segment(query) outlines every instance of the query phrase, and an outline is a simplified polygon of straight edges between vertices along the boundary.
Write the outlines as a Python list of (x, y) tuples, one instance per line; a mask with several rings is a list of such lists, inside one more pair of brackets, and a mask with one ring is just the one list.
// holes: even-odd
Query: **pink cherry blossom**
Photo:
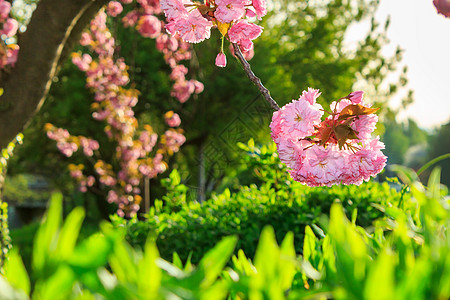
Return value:
[(139, 32), (142, 36), (151, 38), (155, 38), (159, 36), (161, 32), (161, 22), (159, 19), (152, 15), (146, 15), (141, 17), (140, 16), (138, 23), (137, 28)]
[(135, 10), (133, 10), (129, 12), (122, 18), (122, 22), (124, 26), (125, 27), (130, 27), (135, 26), (139, 18), (140, 14)]
[(372, 132), (376, 129), (376, 125), (378, 121), (378, 116), (373, 114), (371, 115), (363, 115), (358, 117), (354, 122), (351, 127), (357, 132), (357, 135), (360, 140), (364, 140), (372, 138), (371, 137)]
[(87, 32), (83, 32), (81, 36), (80, 43), (80, 45), (85, 46), (89, 45), (92, 41), (92, 39), (91, 35)]
[(348, 152), (345, 170), (345, 172), (342, 179), (345, 184), (360, 184), (364, 181), (368, 181), (372, 175), (374, 176), (382, 171), (386, 165), (387, 157), (379, 150), (384, 149), (384, 144), (377, 139), (368, 140), (364, 141), (360, 150), (355, 153)]
[(194, 92), (195, 94), (199, 94), (203, 92), (204, 91), (204, 87), (203, 83), (196, 80), (190, 80), (190, 81), (194, 86), (195, 87)]
[(145, 14), (160, 14), (161, 12), (160, 4), (159, 0), (137, 0), (141, 7), (144, 11)]
[(300, 96), (299, 100), (303, 100), (309, 102), (309, 104), (313, 105), (315, 104), (317, 99), (321, 94), (319, 91), (320, 90), (313, 89), (309, 87), (307, 91), (303, 91), (301, 96)]
[(5, 65), (9, 65), (14, 66), (17, 60), (18, 56), (19, 49), (20, 49), (18, 45), (14, 44), (8, 46)]
[(228, 32), (228, 35), (230, 42), (239, 44), (244, 50), (244, 51), (248, 51), (253, 48), (252, 40), (256, 39), (262, 32), (263, 28), (255, 24), (250, 23), (246, 20), (240, 20), (234, 23)]
[(72, 63), (76, 65), (80, 70), (84, 71), (88, 71), (89, 68), (91, 63), (92, 63), (92, 57), (88, 54), (83, 54), (81, 57), (78, 53), (74, 53), (72, 56)]
[(224, 53), (222, 52), (220, 52), (217, 56), (215, 61), (215, 65), (219, 67), (225, 67), (227, 63), (226, 57)]
[(0, 32), (0, 34), (3, 34), (9, 37), (10, 37), (14, 36), (17, 32), (18, 28), (18, 22), (15, 20), (11, 18), (8, 18), (4, 24), (2, 29)]
[(256, 14), (253, 10), (249, 9), (247, 9), (246, 12), (246, 17), (251, 18), (255, 17), (256, 15)]
[(246, 11), (245, 9), (246, 1), (240, 0), (217, 0), (215, 1), (217, 8), (214, 13), (215, 18), (222, 23), (231, 23), (231, 22), (239, 19), (245, 15)]
[(303, 149), (307, 147), (309, 143), (302, 141), (297, 141), (286, 139), (277, 144), (277, 148), (280, 160), (290, 168), (293, 169), (299, 168), (303, 163), (305, 156), (305, 152)]
[(192, 82), (188, 81), (179, 81), (174, 84), (171, 94), (171, 95), (179, 100), (180, 104), (186, 102), (189, 98), (191, 94), (195, 92), (195, 86)]
[(188, 15), (188, 11), (184, 5), (190, 3), (190, 1), (176, 0), (160, 0), (160, 6), (164, 13), (168, 21), (172, 21), (178, 18), (179, 17), (185, 17)]
[(344, 157), (340, 152), (337, 146), (333, 145), (326, 148), (314, 144), (307, 152), (305, 160), (307, 160), (305, 164), (307, 167), (300, 170), (300, 174), (305, 177), (310, 185), (322, 186), (324, 185), (329, 186), (340, 183), (340, 177), (343, 172), (343, 168), (345, 165), (345, 161)]
[(167, 24), (166, 29), (172, 34), (179, 33), (181, 38), (185, 41), (191, 43), (198, 43), (210, 37), (210, 31), (213, 24), (202, 16), (198, 10), (194, 10), (187, 16), (180, 16), (176, 19)]
[(252, 4), (255, 9), (256, 14), (258, 18), (258, 20), (261, 20), (263, 16), (265, 16), (267, 13), (266, 5), (265, 0), (252, 0)]
[(321, 105), (316, 103), (312, 104), (304, 98), (300, 97), (300, 100), (294, 100), (290, 103), (283, 107), (283, 117), (282, 115), (283, 122), (282, 124), (284, 133), (294, 135), (299, 138), (304, 138), (310, 135), (315, 131), (314, 126), (320, 123), (323, 113)]
[(99, 144), (96, 140), (90, 139), (84, 137), (80, 137), (80, 143), (83, 149), (84, 154), (89, 157), (93, 156), (94, 152), (92, 152), (99, 149)]
[(362, 91), (357, 91), (350, 93), (346, 98), (350, 100), (353, 104), (358, 104), (362, 102), (362, 100), (364, 92)]
[[(245, 51), (240, 45), (239, 47), (240, 49), (245, 59), (245, 60), (250, 61), (253, 57), (255, 53), (253, 48), (249, 49), (251, 50)], [(232, 44), (230, 43), (229, 49), (233, 56), (236, 57), (234, 53), (234, 49)]]
[(108, 15), (115, 17), (120, 14), (123, 10), (123, 8), (120, 2), (116, 1), (113, 1), (109, 2), (106, 8)]
[(173, 112), (174, 111), (170, 111), (165, 114), (165, 120), (167, 124), (171, 127), (176, 127), (180, 126), (181, 122), (181, 120), (178, 114)]
[(185, 76), (188, 72), (188, 69), (183, 65), (178, 65), (172, 69), (172, 74), (171, 72), (170, 78), (175, 81), (181, 80), (185, 80)]
[(0, 0), (0, 20), (5, 20), (8, 16), (10, 12), (11, 8), (11, 4), (7, 1), (3, 0)]
[[(272, 138), (276, 144), (280, 160), (288, 166), (289, 172), (293, 179), (309, 186), (330, 186), (336, 184), (360, 184), (381, 172), (385, 166), (387, 158), (380, 150), (385, 148), (378, 138), (372, 140), (371, 135), (379, 118), (371, 112), (368, 106), (360, 108), (367, 113), (349, 115), (347, 111), (341, 117), (340, 112), (350, 104), (362, 104), (362, 92), (358, 91), (352, 93), (338, 101), (331, 104), (331, 115), (321, 122), (323, 112), (322, 107), (315, 102), (320, 95), (320, 91), (309, 88), (308, 91), (304, 91), (298, 100), (289, 103), (273, 114), (272, 121), (270, 125)], [(357, 135), (343, 135), (339, 128), (343, 128)]]

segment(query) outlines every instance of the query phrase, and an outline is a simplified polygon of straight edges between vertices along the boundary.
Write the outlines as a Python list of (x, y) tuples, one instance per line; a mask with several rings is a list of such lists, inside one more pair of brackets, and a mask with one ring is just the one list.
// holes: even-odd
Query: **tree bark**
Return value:
[(17, 134), (23, 130), (33, 116), (41, 107), (48, 93), (53, 79), (56, 74), (58, 67), (67, 57), (74, 45), (79, 39), (82, 31), (99, 10), (109, 0), (40, 0), (26, 31), (20, 38), (20, 49), (17, 63), (8, 74), (3, 73), (0, 82), (0, 87), (4, 88), (4, 93), (0, 98), (0, 149), (5, 147)]

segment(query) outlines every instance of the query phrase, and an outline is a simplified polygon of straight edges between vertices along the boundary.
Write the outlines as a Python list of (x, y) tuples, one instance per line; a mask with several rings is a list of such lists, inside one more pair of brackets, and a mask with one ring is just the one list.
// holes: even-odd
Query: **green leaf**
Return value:
[(202, 282), (202, 287), (206, 287), (210, 286), (214, 283), (233, 253), (235, 247), (237, 242), (237, 236), (230, 236), (222, 239), (214, 248), (207, 252), (200, 262), (198, 268), (203, 271), (205, 276)]
[(255, 266), (257, 270), (257, 275), (252, 279), (251, 286), (255, 297), (261, 297), (264, 293), (268, 298), (276, 300), (284, 298), (284, 290), (281, 283), (282, 281), (282, 276), (280, 272), (280, 250), (277, 244), (273, 228), (267, 225), (262, 231), (255, 256)]
[(255, 145), (253, 138), (251, 138), (248, 142), (248, 146), (251, 150), (252, 149), (256, 146)]
[(308, 261), (311, 257), (315, 257), (316, 251), (316, 241), (317, 239), (312, 230), (309, 226), (305, 226), (305, 234), (303, 248), (303, 256), (304, 260)]
[(382, 300), (386, 300), (395, 299), (395, 279), (394, 275), (395, 259), (393, 255), (386, 250), (380, 254), (375, 262), (371, 266), (366, 282), (364, 291), (365, 299)]
[(140, 295), (148, 299), (156, 298), (159, 289), (161, 284), (162, 274), (161, 269), (157, 266), (156, 262), (159, 257), (159, 253), (155, 243), (149, 239), (145, 245), (145, 249), (144, 256), (142, 260), (138, 265), (138, 288)]
[(1, 274), (0, 276), (0, 299), (5, 300), (25, 300), (30, 298), (23, 292), (23, 290), (17, 290), (12, 287)]
[(294, 236), (292, 232), (288, 232), (285, 237), (282, 243), (280, 248), (281, 252), (280, 253), (281, 257), (280, 264), (281, 285), (282, 289), (287, 290), (292, 286), (292, 282), (294, 277), (296, 273), (296, 255), (294, 245)]
[(74, 284), (76, 279), (71, 269), (67, 266), (62, 265), (57, 270), (52, 276), (47, 279), (43, 280), (39, 280), (36, 286), (35, 294), (33, 292), (33, 298), (44, 300), (68, 299), (71, 293)]
[(105, 266), (108, 260), (109, 255), (113, 250), (113, 244), (106, 238), (100, 234), (96, 234), (86, 239), (78, 246), (77, 246), (72, 255), (69, 259), (69, 263), (71, 266), (76, 268), (79, 272), (83, 272)]
[(396, 172), (403, 183), (409, 185), (416, 181), (418, 181), (418, 179), (417, 175), (413, 170), (400, 165), (393, 165), (390, 167), (392, 171)]
[(114, 272), (117, 277), (119, 281), (126, 283), (134, 283), (138, 282), (138, 268), (135, 262), (135, 254), (133, 249), (129, 245), (124, 242), (119, 242), (114, 245), (114, 249), (112, 254), (109, 259), (109, 263), (113, 272)]
[(9, 254), (9, 257), (5, 264), (5, 276), (10, 284), (16, 289), (20, 289), (28, 296), (30, 292), (30, 281), (26, 270), (22, 260), (18, 253), (17, 249), (13, 249)]
[(178, 254), (176, 253), (178, 252), (173, 252), (172, 257), (173, 255), (172, 264), (175, 266), (181, 269), (183, 268), (183, 265), (181, 260)]
[(57, 244), (58, 234), (62, 217), (62, 194), (56, 193), (52, 195), (50, 202), (50, 206), (36, 235), (33, 250), (33, 270), (39, 273), (40, 272), (44, 271), (45, 266), (48, 262), (48, 260), (54, 258), (51, 254), (55, 249)]
[(173, 170), (170, 174), (169, 176), (172, 182), (171, 184), (174, 186), (176, 186), (180, 184), (181, 182), (181, 180), (179, 172), (178, 173), (177, 169), (173, 169)]
[(73, 209), (66, 219), (64, 224), (60, 232), (59, 237), (57, 248), (57, 254), (60, 259), (65, 259), (71, 256), (73, 252), (84, 218), (85, 214), (83, 208), (79, 207)]

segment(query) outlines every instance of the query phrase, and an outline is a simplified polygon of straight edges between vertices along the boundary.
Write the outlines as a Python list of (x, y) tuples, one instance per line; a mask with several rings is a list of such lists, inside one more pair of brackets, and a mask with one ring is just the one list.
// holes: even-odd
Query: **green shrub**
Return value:
[[(113, 223), (127, 228), (127, 240), (131, 245), (143, 247), (148, 236), (155, 235), (157, 244), (162, 257), (169, 260), (175, 250), (184, 262), (192, 251), (191, 259), (195, 263), (224, 236), (237, 235), (239, 239), (236, 247), (252, 257), (255, 253), (257, 240), (263, 228), (268, 225), (273, 226), (278, 243), (291, 230), (294, 234), (297, 253), (301, 253), (305, 226), (315, 224), (321, 215), (328, 215), (333, 203), (340, 202), (349, 218), (356, 209), (358, 213), (357, 224), (364, 227), (370, 227), (373, 221), (383, 216), (383, 213), (373, 206), (379, 205), (386, 206), (398, 204), (401, 195), (385, 183), (368, 182), (358, 186), (341, 186), (310, 188), (291, 180), (284, 167), (279, 161), (273, 146), (264, 146), (257, 149), (250, 140), (249, 146), (240, 145), (248, 154), (245, 158), (247, 169), (254, 170), (253, 181), (260, 184), (240, 187), (233, 193), (228, 189), (202, 204), (192, 203), (176, 206), (176, 212), (172, 212), (166, 207), (173, 208), (173, 205), (163, 206), (161, 201), (156, 201), (156, 207), (149, 215), (146, 221), (127, 221), (113, 216)], [(170, 190), (169, 194), (178, 199), (186, 199), (179, 195), (188, 190), (181, 187), (179, 175), (175, 172), (168, 178), (177, 184), (166, 183), (166, 187), (171, 187), (178, 190)]]
[[(124, 232), (107, 224), (101, 225), (101, 231), (77, 244), (77, 239), (84, 216), (83, 209), (77, 208), (62, 222), (62, 202), (60, 197), (55, 197), (34, 241), (32, 270), (29, 274), (24, 267), (20, 255), (13, 250), (5, 266), (5, 275), (0, 275), (0, 299), (219, 299), (362, 299), (399, 299), (448, 299), (450, 295), (450, 237), (448, 231), (450, 223), (450, 203), (447, 189), (439, 185), (439, 170), (431, 174), (428, 189), (417, 182), (407, 182), (410, 187), (412, 198), (406, 198), (408, 203), (405, 210), (394, 207), (380, 206), (388, 217), (375, 223), (373, 232), (369, 232), (356, 224), (356, 213), (350, 222), (345, 214), (341, 204), (332, 204), (329, 222), (323, 219), (322, 229), (306, 227), (303, 255), (297, 256), (294, 246), (294, 236), (290, 231), (279, 244), (271, 227), (265, 227), (262, 231), (253, 261), (249, 259), (241, 249), (236, 256), (232, 256), (236, 243), (236, 237), (224, 238), (202, 257), (197, 266), (192, 265), (189, 260), (184, 266), (176, 254), (172, 263), (160, 258), (154, 242), (150, 238), (142, 251), (131, 248), (124, 240)], [(232, 267), (225, 267), (230, 258)]]

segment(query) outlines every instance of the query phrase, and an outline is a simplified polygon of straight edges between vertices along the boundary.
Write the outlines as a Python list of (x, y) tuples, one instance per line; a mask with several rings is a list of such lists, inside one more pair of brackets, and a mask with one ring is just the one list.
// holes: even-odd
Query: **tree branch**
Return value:
[(67, 56), (75, 42), (79, 39), (82, 30), (108, 0), (40, 0), (26, 31), (21, 37), (19, 45), (20, 49), (16, 65), (7, 76), (1, 77), (0, 86), (4, 89), (4, 93), (0, 98), (0, 148), (4, 148), (17, 134), (23, 130), (31, 118), (41, 107), (49, 91), (53, 79), (57, 72), (58, 67)]
[(250, 65), (245, 59), (242, 54), (239, 47), (236, 43), (232, 43), (234, 50), (235, 56), (237, 57), (241, 64), (246, 74), (251, 81), (256, 85), (266, 101), (268, 101), (272, 108), (277, 111), (281, 109), (280, 108), (274, 99), (271, 97), (270, 92), (262, 83), (260, 79), (253, 72)]

